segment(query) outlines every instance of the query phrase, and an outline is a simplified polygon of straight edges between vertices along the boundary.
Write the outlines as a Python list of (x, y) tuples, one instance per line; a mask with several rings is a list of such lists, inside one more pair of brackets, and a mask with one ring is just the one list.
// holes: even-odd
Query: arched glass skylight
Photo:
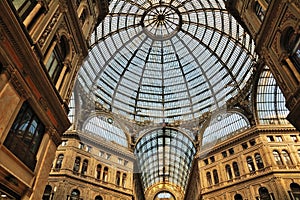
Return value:
[(252, 63), (255, 57), (254, 52), (254, 43), (246, 32), (226, 10), (223, 0), (201, 0), (188, 1), (168, 0), (160, 1), (156, 0), (142, 1), (112, 0), (108, 15), (97, 28), (90, 41), (91, 49), (79, 73), (79, 83), (88, 93), (92, 93), (95, 100), (108, 109), (131, 120), (142, 121), (149, 120), (156, 123), (196, 119), (204, 113), (223, 106), (228, 99), (236, 95), (239, 90), (244, 87), (252, 72)]
[(162, 128), (149, 133), (140, 139), (137, 144), (135, 149), (135, 153), (138, 159), (137, 159), (141, 173), (141, 178), (145, 189), (155, 184), (162, 183), (172, 183), (181, 187), (184, 192), (188, 178), (195, 150), (194, 146), (192, 142), (187, 136), (180, 132), (176, 130), (167, 128)]
[(257, 87), (257, 100), (256, 98), (257, 103), (257, 105), (256, 103), (257, 109), (258, 119), (260, 124), (289, 124), (288, 120), (286, 120), (287, 114), (288, 116), (289, 111), (285, 106), (286, 101), (269, 68), (265, 67), (260, 76)]
[(239, 113), (235, 112), (227, 112), (216, 116), (215, 117), (211, 119), (211, 121), (209, 125), (205, 130), (203, 134), (202, 141), (202, 146), (224, 140), (241, 130), (245, 129), (251, 126), (246, 118), (246, 117)]
[(68, 107), (69, 105), (69, 110), (70, 110), (68, 114), (68, 117), (71, 123), (73, 124), (75, 121), (75, 112), (76, 114), (75, 105), (75, 96), (73, 91), (72, 94)]
[(126, 136), (122, 129), (118, 128), (114, 123), (113, 119), (111, 118), (107, 118), (103, 116), (95, 116), (90, 118), (89, 118), (86, 122), (83, 128), (83, 131), (90, 134), (97, 136), (99, 136), (108, 141), (114, 142), (125, 147), (128, 147), (128, 144)]

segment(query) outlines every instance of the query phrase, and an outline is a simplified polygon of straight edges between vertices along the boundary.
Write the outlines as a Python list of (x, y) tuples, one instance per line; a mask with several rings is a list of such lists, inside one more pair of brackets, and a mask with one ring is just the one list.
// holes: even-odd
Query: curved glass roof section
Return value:
[(256, 103), (258, 119), (260, 124), (290, 124), (286, 118), (289, 112), (289, 110), (285, 107), (286, 101), (276, 81), (269, 68), (265, 67), (261, 73), (260, 76), (257, 87)]
[(107, 108), (117, 114), (124, 115), (127, 119), (139, 121), (149, 120), (155, 123), (172, 122), (176, 120), (189, 120), (199, 117), (205, 112), (214, 110), (224, 105), (227, 100), (236, 94), (245, 84), (252, 72), (251, 64), (255, 58), (254, 51), (254, 43), (246, 32), (226, 10), (223, 0), (200, 0), (189, 1), (175, 0), (139, 0), (135, 1), (127, 0), (113, 0), (110, 4), (110, 13), (99, 25), (90, 39), (91, 50), (79, 72), (79, 82), (88, 93), (93, 94), (93, 98)]
[(250, 124), (246, 117), (240, 113), (236, 112), (228, 112), (224, 113), (218, 114), (211, 119), (210, 123), (203, 133), (202, 142), (202, 146), (204, 146), (210, 144), (210, 145), (216, 143), (216, 142), (224, 140), (238, 132), (238, 131), (243, 130), (250, 127)]
[(139, 168), (141, 172), (141, 179), (143, 183), (144, 189), (146, 189), (151, 186), (155, 184), (164, 183), (172, 183), (182, 188), (183, 192), (184, 191), (190, 171), (190, 168), (192, 163), (193, 157), (196, 151), (194, 146), (191, 140), (185, 135), (177, 130), (166, 128), (162, 128), (149, 133), (140, 139), (137, 144), (135, 149), (135, 153), (138, 159)]
[(92, 135), (99, 136), (105, 140), (109, 141), (114, 142), (125, 147), (128, 147), (128, 142), (126, 136), (126, 135), (123, 131), (123, 130), (117, 127), (112, 119), (113, 118), (107, 118), (103, 116), (94, 116), (88, 119), (84, 125), (83, 130), (83, 131)]

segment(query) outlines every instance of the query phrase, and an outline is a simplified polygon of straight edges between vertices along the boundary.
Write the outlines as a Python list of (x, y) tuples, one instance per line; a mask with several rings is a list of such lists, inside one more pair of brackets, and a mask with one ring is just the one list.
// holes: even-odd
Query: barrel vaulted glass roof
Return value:
[(155, 123), (170, 122), (177, 120), (190, 120), (198, 117), (208, 111), (214, 110), (224, 105), (227, 100), (238, 93), (244, 86), (252, 72), (251, 66), (254, 59), (254, 43), (245, 31), (226, 10), (223, 0), (192, 0), (112, 0), (110, 4), (110, 10), (108, 15), (96, 29), (90, 40), (91, 49), (79, 73), (79, 82), (88, 93), (92, 94), (96, 101), (113, 112), (124, 116), (129, 119), (138, 121), (149, 120)]

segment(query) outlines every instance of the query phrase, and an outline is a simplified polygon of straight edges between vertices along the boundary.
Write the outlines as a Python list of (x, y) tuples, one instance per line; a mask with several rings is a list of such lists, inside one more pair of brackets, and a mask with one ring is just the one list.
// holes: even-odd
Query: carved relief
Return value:
[(39, 103), (43, 109), (43, 110), (47, 111), (48, 110), (48, 106), (47, 102), (45, 98), (41, 97), (39, 100)]
[(24, 98), (24, 99), (28, 99), (29, 97), (29, 96), (27, 92), (24, 88), (21, 82), (20, 82), (18, 77), (16, 73), (17, 73), (16, 70), (11, 67), (8, 67), (7, 70), (8, 72), (11, 76), (10, 81), (13, 86), (20, 96)]
[(49, 35), (52, 31), (54, 27), (57, 22), (60, 15), (60, 11), (58, 10), (57, 10), (50, 22), (44, 31), (38, 42), (38, 45), (39, 43), (40, 47), (44, 47), (43, 46)]

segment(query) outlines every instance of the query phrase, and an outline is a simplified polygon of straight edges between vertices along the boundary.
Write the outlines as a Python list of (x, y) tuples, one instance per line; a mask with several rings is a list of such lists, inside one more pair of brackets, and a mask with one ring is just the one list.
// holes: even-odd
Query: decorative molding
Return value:
[(41, 47), (39, 48), (42, 48), (48, 38), (49, 35), (52, 31), (55, 26), (55, 25), (57, 22), (60, 15), (60, 10), (58, 9), (53, 16), (53, 17), (50, 22), (47, 26), (42, 34), (42, 35), (38, 41), (39, 46)]
[(45, 112), (46, 111), (48, 110), (48, 104), (46, 99), (42, 97), (39, 98), (39, 103)]
[(29, 94), (28, 93), (24, 87), (20, 80), (21, 78), (20, 74), (19, 76), (17, 70), (12, 68), (13, 67), (9, 66), (7, 67), (7, 71), (10, 76), (10, 82), (18, 93), (19, 95), (25, 99), (28, 99), (29, 98)]
[(54, 142), (56, 146), (59, 146), (61, 142), (61, 139), (59, 134), (55, 128), (51, 126), (47, 127), (46, 128), (46, 133), (48, 133), (50, 137), (50, 139)]

